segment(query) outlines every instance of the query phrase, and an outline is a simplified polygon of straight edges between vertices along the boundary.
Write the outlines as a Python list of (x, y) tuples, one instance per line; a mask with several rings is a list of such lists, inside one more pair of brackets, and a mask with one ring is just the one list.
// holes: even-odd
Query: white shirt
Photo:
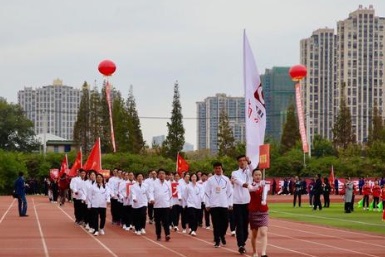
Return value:
[(115, 176), (114, 176), (110, 178), (107, 184), (108, 188), (109, 186), (109, 191), (111, 195), (112, 198), (117, 199), (118, 190), (119, 182), (120, 181), (119, 177)]
[(245, 170), (239, 169), (235, 171), (232, 172), (232, 179), (234, 182), (233, 203), (236, 204), (249, 204), (250, 202), (250, 194), (248, 188), (244, 188), (243, 185), (244, 183), (250, 184), (252, 181), (252, 177), (250, 168), (246, 168)]
[(153, 186), (151, 190), (150, 199), (154, 201), (154, 208), (167, 208), (171, 207), (171, 202), (172, 194), (170, 182), (169, 182), (165, 180), (162, 182), (158, 179), (153, 183)]
[(206, 183), (205, 192), (206, 197), (205, 206), (211, 208), (216, 207), (220, 207), (227, 208), (232, 207), (233, 203), (233, 190), (231, 182), (226, 176), (222, 175), (214, 175), (208, 179)]
[(148, 185), (144, 183), (143, 182), (140, 186), (139, 183), (135, 183), (134, 185), (130, 186), (130, 194), (132, 198), (133, 202), (132, 203), (132, 208), (137, 209), (148, 205), (148, 203), (150, 200), (150, 189)]
[(201, 209), (201, 204), (203, 200), (204, 193), (204, 189), (202, 185), (197, 183), (195, 185), (191, 182), (185, 187), (184, 197), (186, 204), (187, 207), (191, 207), (197, 209)]
[(109, 187), (105, 185), (104, 187), (102, 186), (99, 187), (96, 183), (94, 183), (90, 190), (90, 207), (93, 208), (105, 208), (107, 207), (107, 203), (110, 202), (110, 196)]
[(186, 207), (186, 199), (182, 196), (184, 196), (185, 192), (186, 189), (189, 184), (190, 183), (186, 183), (185, 180), (179, 180), (179, 184), (177, 188), (178, 192), (178, 198), (183, 208)]
[(127, 185), (130, 185), (130, 187), (136, 183), (134, 180), (130, 181), (131, 180), (127, 180), (125, 181), (120, 183), (119, 186), (119, 197), (121, 197), (122, 201), (124, 206), (131, 206), (132, 204), (132, 197), (130, 194), (130, 192), (128, 192), (129, 194), (127, 195)]
[(86, 189), (86, 202), (87, 206), (90, 206), (90, 202), (91, 198), (90, 200), (92, 186), (97, 182), (91, 180), (87, 180), (85, 181)]
[(78, 177), (72, 178), (70, 184), (70, 188), (72, 192), (72, 197), (79, 200), (86, 200), (86, 185), (84, 179), (83, 181), (79, 175)]

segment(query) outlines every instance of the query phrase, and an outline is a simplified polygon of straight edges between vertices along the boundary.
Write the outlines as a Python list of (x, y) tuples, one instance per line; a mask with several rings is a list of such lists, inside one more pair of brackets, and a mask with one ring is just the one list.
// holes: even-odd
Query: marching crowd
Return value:
[[(151, 224), (155, 223), (156, 240), (162, 240), (162, 230), (166, 241), (171, 241), (171, 231), (181, 231), (195, 237), (198, 233), (198, 227), (213, 228), (214, 245), (215, 249), (226, 244), (226, 232), (230, 223), (231, 236), (236, 236), (238, 251), (242, 254), (246, 252), (246, 243), (250, 225), (251, 233), (251, 243), (253, 257), (258, 256), (256, 246), (257, 236), (261, 243), (261, 256), (266, 257), (268, 221), (268, 207), (266, 202), (268, 187), (262, 177), (262, 171), (253, 168), (248, 158), (243, 155), (237, 158), (239, 169), (233, 172), (230, 178), (223, 174), (222, 164), (218, 162), (213, 164), (213, 173), (208, 174), (200, 172), (196, 173), (169, 173), (162, 169), (149, 171), (146, 179), (144, 173), (139, 173), (125, 172), (117, 168), (113, 170), (110, 178), (106, 181), (102, 175), (94, 171), (78, 170), (79, 175), (71, 179), (69, 186), (72, 194), (76, 224), (82, 225), (91, 233), (96, 236), (105, 234), (105, 230), (107, 206), (110, 202), (112, 223), (119, 226), (125, 230), (133, 230), (137, 236), (146, 234), (146, 219)], [(61, 198), (66, 199), (63, 194)]]

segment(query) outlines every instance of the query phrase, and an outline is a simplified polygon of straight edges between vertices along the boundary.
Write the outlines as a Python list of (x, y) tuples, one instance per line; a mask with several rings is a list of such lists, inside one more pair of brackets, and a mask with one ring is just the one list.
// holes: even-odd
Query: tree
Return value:
[(26, 118), (22, 109), (20, 105), (13, 104), (9, 104), (4, 98), (0, 98), (0, 148), (9, 151), (31, 152), (39, 149), (39, 144), (35, 138), (35, 135), (33, 122)]
[[(107, 84), (105, 83), (102, 89), (99, 102), (99, 110), (98, 115), (100, 119), (101, 123), (100, 125), (101, 135), (101, 149), (103, 153), (113, 152), (113, 149), (111, 137), (111, 131), (110, 118), (107, 99), (106, 94), (106, 86)], [(110, 95), (111, 105), (114, 101), (115, 95), (117, 94), (115, 90), (113, 90), (111, 85), (111, 93)]]
[(372, 122), (369, 127), (368, 144), (368, 145), (372, 145), (374, 141), (385, 141), (385, 131), (382, 117), (381, 116), (378, 108), (376, 103), (373, 108)]
[(282, 153), (284, 153), (290, 150), (296, 143), (300, 138), (300, 137), (297, 120), (295, 114), (295, 109), (294, 104), (290, 104), (288, 107), (287, 112), (287, 117), (284, 126), (281, 138), (281, 146), (280, 148)]
[(334, 151), (332, 143), (328, 140), (321, 137), (323, 136), (316, 134), (315, 136), (314, 134), (312, 155), (315, 157), (320, 158), (318, 157), (330, 156), (334, 155)]
[(129, 150), (129, 129), (128, 122), (129, 124), (129, 119), (127, 111), (125, 107), (124, 99), (122, 98), (120, 94), (119, 95), (118, 93), (113, 102), (112, 108), (113, 124), (115, 137), (116, 147), (117, 151), (124, 152), (128, 152)]
[(77, 145), (82, 148), (84, 152), (88, 152), (91, 149), (92, 145), (90, 137), (90, 117), (89, 113), (90, 109), (90, 94), (89, 85), (85, 81), (82, 87), (82, 95), (78, 113), (77, 115), (77, 119), (74, 126), (74, 133), (73, 138)]
[(234, 138), (232, 129), (230, 128), (228, 116), (224, 109), (222, 110), (220, 114), (218, 128), (218, 156), (224, 156), (235, 157), (235, 140)]
[(143, 138), (140, 121), (136, 107), (136, 103), (135, 98), (133, 94), (133, 88), (131, 84), (130, 88), (129, 93), (127, 100), (127, 108), (128, 118), (129, 142), (128, 140), (129, 151), (132, 153), (140, 153), (144, 150), (145, 142)]
[(171, 122), (167, 122), (168, 134), (165, 141), (163, 142), (164, 154), (166, 157), (174, 159), (176, 158), (178, 152), (182, 150), (185, 142), (184, 133), (185, 135), (185, 130), (183, 126), (183, 120), (182, 109), (180, 101), (179, 86), (177, 80), (174, 85), (174, 93), (172, 107), (171, 118)]
[(350, 111), (346, 104), (344, 92), (345, 85), (343, 83), (341, 96), (340, 101), (339, 111), (333, 128), (333, 144), (336, 150), (343, 149), (347, 149), (348, 146), (355, 143), (355, 136), (352, 127), (352, 123)]

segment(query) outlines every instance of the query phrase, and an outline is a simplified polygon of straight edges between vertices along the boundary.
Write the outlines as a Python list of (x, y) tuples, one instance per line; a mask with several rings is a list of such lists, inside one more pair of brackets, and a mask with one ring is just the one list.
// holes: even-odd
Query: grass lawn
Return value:
[(301, 208), (293, 208), (292, 203), (270, 203), (269, 205), (270, 217), (290, 220), (314, 224), (333, 227), (343, 228), (353, 230), (371, 232), (385, 235), (385, 223), (382, 219), (382, 212), (369, 211), (365, 211), (361, 208), (355, 207), (354, 212), (350, 213), (344, 213), (344, 208), (342, 203), (332, 203), (330, 208), (323, 208), (322, 211), (313, 211), (306, 202)]

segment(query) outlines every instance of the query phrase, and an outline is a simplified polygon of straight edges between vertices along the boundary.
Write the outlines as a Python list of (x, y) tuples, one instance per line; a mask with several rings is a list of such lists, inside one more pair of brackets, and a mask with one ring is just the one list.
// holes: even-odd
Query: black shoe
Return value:
[(246, 251), (246, 250), (244, 246), (240, 246), (238, 250), (240, 254), (244, 254)]
[(268, 257), (268, 255), (261, 255), (261, 257)]
[(225, 237), (222, 237), (221, 240), (223, 246), (227, 245), (226, 244), (226, 240)]
[(28, 217), (30, 215), (23, 214), (25, 215), (20, 215), (20, 217)]
[(161, 241), (161, 237), (159, 236), (158, 235), (156, 240), (158, 241)]
[(166, 235), (166, 241), (170, 241), (171, 238), (170, 235)]

